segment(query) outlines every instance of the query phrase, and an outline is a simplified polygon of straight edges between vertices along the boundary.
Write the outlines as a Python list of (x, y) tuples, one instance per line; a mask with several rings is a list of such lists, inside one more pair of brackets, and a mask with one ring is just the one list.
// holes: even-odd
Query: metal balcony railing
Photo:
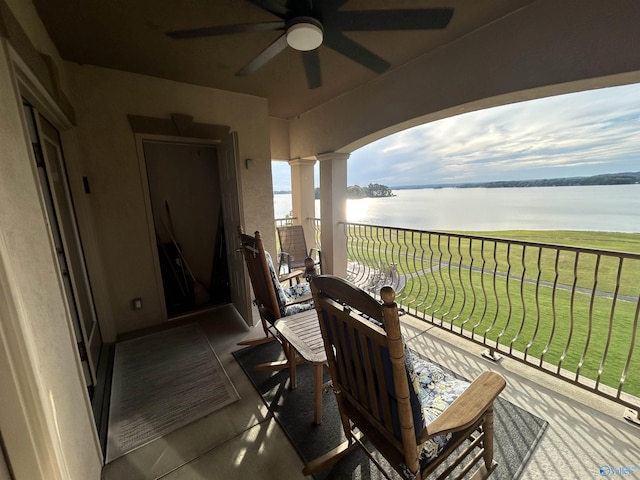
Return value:
[(636, 418), (640, 402), (640, 349), (639, 343), (640, 281), (640, 254), (451, 233), (431, 232), (361, 224), (344, 223), (348, 255), (348, 279), (375, 295), (383, 285), (390, 285), (397, 291), (397, 303), (410, 315), (487, 347), (486, 356), (496, 360), (505, 355), (615, 401), (629, 408), (625, 415)]
[[(347, 278), (376, 297), (383, 285), (391, 285), (397, 293), (396, 301), (405, 312), (430, 324), (487, 347), (486, 356), (494, 360), (507, 356), (628, 407), (625, 416), (637, 422), (640, 405), (640, 254), (444, 232), (433, 232), (364, 224), (344, 223), (348, 261)], [(320, 249), (320, 218), (311, 218), (316, 245)]]
[(274, 220), (276, 229), (277, 227), (288, 226), (293, 225), (295, 220), (296, 220), (296, 217), (287, 217), (283, 218), (277, 218)]

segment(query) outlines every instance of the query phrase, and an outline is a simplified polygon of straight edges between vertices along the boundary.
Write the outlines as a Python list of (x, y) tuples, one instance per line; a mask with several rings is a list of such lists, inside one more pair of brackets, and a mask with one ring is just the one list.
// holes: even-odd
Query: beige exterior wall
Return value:
[[(10, 1), (9, 8), (35, 49), (50, 56), (55, 62), (63, 91), (70, 99), (77, 116), (75, 128), (60, 112), (44, 112), (60, 130), (102, 331), (106, 341), (113, 341), (118, 334), (163, 322), (151, 258), (152, 244), (146, 225), (145, 201), (135, 138), (125, 115), (132, 114), (169, 118), (171, 113), (191, 114), (196, 122), (228, 125), (238, 133), (245, 227), (263, 231), (269, 246), (275, 245), (271, 185), (270, 146), (266, 100), (119, 72), (63, 63), (43, 28), (31, 3)], [(5, 38), (0, 37), (0, 188), (0, 385), (0, 428), (17, 479), (88, 480), (101, 478), (102, 457), (54, 254), (25, 127), (13, 62), (22, 63)], [(135, 316), (130, 308), (130, 299), (142, 295), (146, 307)], [(84, 174), (90, 178), (92, 194), (84, 194), (81, 181)], [(31, 77), (36, 84), (51, 85), (50, 78)], [(245, 158), (252, 158), (251, 170), (243, 167)], [(40, 89), (44, 99), (56, 106), (44, 89)]]
[[(10, 48), (4, 38), (0, 38), (0, 206), (0, 391), (0, 426), (11, 464), (17, 479), (98, 479), (100, 474), (102, 459), (73, 335), (69, 313), (63, 296), (62, 281), (55, 261), (53, 245), (46, 222), (30, 146), (23, 125), (23, 112)], [(35, 17), (24, 16), (28, 24)]]
[(56, 48), (50, 38), (44, 26), (40, 20), (34, 7), (32, 2), (21, 0), (2, 0), (5, 1), (12, 13), (16, 18), (22, 28), (37, 51), (43, 54), (50, 56), (58, 67), (58, 78), (62, 87), (65, 92), (69, 91), (66, 73), (62, 65), (62, 60)]
[(270, 117), (270, 129), (271, 151), (271, 160), (284, 160), (286, 161), (290, 159), (290, 152), (289, 121), (273, 117)]
[[(77, 175), (87, 175), (91, 185), (91, 195), (83, 195), (79, 200), (87, 204), (87, 211), (94, 226), (95, 241), (99, 258), (89, 259), (91, 276), (103, 276), (105, 288), (94, 292), (104, 337), (111, 341), (119, 334), (155, 325), (163, 321), (163, 298), (156, 282), (154, 251), (155, 239), (149, 229), (143, 185), (147, 180), (140, 168), (136, 139), (127, 120), (127, 114), (141, 115), (169, 119), (173, 112), (193, 116), (194, 122), (227, 125), (238, 132), (245, 229), (264, 231), (270, 244), (274, 245), (273, 204), (270, 179), (269, 126), (266, 101), (255, 97), (177, 83), (156, 78), (95, 67), (68, 64), (68, 74), (74, 87), (70, 99), (75, 109), (78, 127), (74, 129), (78, 144), (77, 156), (67, 160), (80, 166)], [(135, 311), (131, 309), (131, 300), (137, 297), (143, 298), (144, 309)], [(250, 170), (244, 165), (247, 158), (253, 159)]]

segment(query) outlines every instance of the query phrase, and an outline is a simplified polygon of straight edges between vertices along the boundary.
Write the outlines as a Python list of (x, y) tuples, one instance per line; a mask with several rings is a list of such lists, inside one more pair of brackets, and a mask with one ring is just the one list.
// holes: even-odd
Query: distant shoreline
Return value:
[[(447, 188), (513, 188), (536, 187), (573, 186), (621, 185), (640, 184), (640, 172), (623, 172), (621, 173), (605, 174), (583, 177), (569, 177), (546, 179), (522, 180), (479, 182), (440, 184), (427, 184), (403, 186), (394, 186), (388, 187), (394, 190), (438, 189)], [(274, 194), (291, 194), (291, 190), (280, 190), (272, 192)]]
[(481, 182), (474, 182), (454, 184), (442, 184), (399, 186), (390, 187), (394, 190), (437, 188), (511, 188), (534, 187), (573, 186), (619, 185), (640, 184), (640, 172), (622, 172), (624, 173), (603, 174), (585, 177), (570, 177), (546, 179), (524, 180), (499, 181)]

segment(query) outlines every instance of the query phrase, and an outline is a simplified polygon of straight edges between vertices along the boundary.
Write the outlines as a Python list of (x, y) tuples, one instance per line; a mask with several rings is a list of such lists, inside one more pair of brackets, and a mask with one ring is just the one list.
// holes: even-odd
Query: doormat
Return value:
[[(322, 426), (313, 425), (313, 371), (309, 365), (299, 366), (297, 372), (297, 389), (288, 390), (288, 370), (276, 373), (254, 369), (254, 365), (276, 360), (283, 355), (282, 347), (276, 342), (245, 348), (233, 354), (274, 416), (278, 421), (305, 463), (316, 458), (345, 441), (334, 393), (323, 395)], [(514, 480), (520, 477), (548, 426), (548, 422), (499, 397), (494, 404), (494, 458), (499, 465), (491, 476), (492, 480)], [(327, 469), (314, 475), (317, 480), (342, 479), (375, 480), (385, 478), (361, 449), (356, 449)], [(382, 465), (389, 466), (376, 450), (373, 454)], [(393, 471), (393, 479), (403, 479)], [(331, 379), (327, 372), (325, 381)]]
[(240, 398), (200, 326), (196, 322), (123, 342), (116, 345), (111, 397), (106, 459), (107, 463), (133, 450), (236, 401)]

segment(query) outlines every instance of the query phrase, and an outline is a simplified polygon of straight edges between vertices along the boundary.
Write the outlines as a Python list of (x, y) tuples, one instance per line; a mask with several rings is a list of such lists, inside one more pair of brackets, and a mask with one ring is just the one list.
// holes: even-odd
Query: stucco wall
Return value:
[(290, 154), (289, 122), (289, 121), (273, 117), (271, 117), (270, 120), (271, 160), (285, 160), (287, 161), (291, 159)]
[(2, 319), (0, 326), (0, 382), (0, 426), (11, 463), (17, 478), (86, 479), (99, 479), (102, 460), (70, 322), (70, 316), (64, 300), (60, 273), (57, 268), (51, 239), (39, 191), (34, 163), (23, 125), (22, 108), (7, 44), (0, 37), (0, 191), (0, 315)]
[[(127, 119), (128, 114), (167, 118), (173, 113), (192, 115), (195, 122), (227, 125), (238, 132), (245, 227), (250, 231), (258, 229), (271, 235), (269, 241), (273, 245), (273, 204), (270, 179), (269, 126), (266, 101), (263, 99), (96, 67), (68, 64), (68, 76), (73, 87), (70, 98), (76, 112), (78, 153), (71, 161), (82, 165), (80, 174), (88, 176), (92, 192), (81, 200), (87, 203), (94, 226), (101, 271), (91, 273), (104, 277), (104, 290), (94, 292), (110, 309), (98, 312), (105, 337), (112, 340), (118, 334), (158, 324), (162, 321), (162, 298), (156, 284), (152, 246), (155, 242), (148, 229), (142, 183), (147, 181), (141, 174), (135, 139)], [(144, 309), (135, 311), (131, 309), (131, 299), (142, 296)], [(250, 170), (244, 167), (246, 158), (254, 159)]]
[[(243, 169), (241, 178), (246, 228), (264, 230), (269, 245), (274, 245), (268, 118), (266, 100), (95, 68), (63, 63), (30, 3), (11, 0), (8, 5), (26, 35), (35, 59), (40, 51), (50, 56), (58, 69), (60, 84), (78, 114), (77, 127), (55, 121), (61, 135), (96, 300), (101, 328), (106, 341), (113, 341), (117, 334), (159, 323), (162, 319), (154, 305), (160, 303), (150, 259), (152, 243), (147, 228), (136, 147), (126, 117), (127, 113), (168, 118), (171, 113), (191, 114), (197, 122), (224, 124), (239, 132), (240, 159), (254, 158), (251, 170)], [(0, 381), (0, 427), (17, 479), (39, 478), (73, 480), (99, 479), (102, 459), (63, 292), (22, 117), (22, 108), (6, 41), (0, 37), (0, 267), (0, 315)], [(141, 295), (147, 308), (135, 315), (130, 309), (129, 299)], [(84, 195), (81, 181), (84, 174), (90, 178), (92, 194)], [(51, 86), (50, 78), (41, 80)]]
[(55, 46), (51, 40), (44, 26), (40, 20), (35, 9), (31, 1), (17, 0), (4, 0), (7, 5), (34, 46), (38, 52), (50, 56), (58, 68), (57, 74), (61, 87), (65, 92), (69, 91), (66, 74), (62, 65), (62, 60)]

